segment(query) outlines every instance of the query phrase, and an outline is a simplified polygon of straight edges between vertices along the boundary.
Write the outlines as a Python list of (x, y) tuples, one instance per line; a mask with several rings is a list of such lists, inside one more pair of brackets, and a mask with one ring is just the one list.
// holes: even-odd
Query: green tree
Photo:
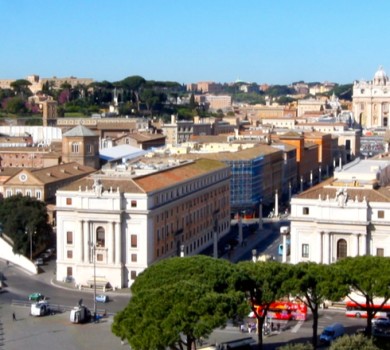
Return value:
[(35, 251), (36, 247), (47, 244), (52, 233), (52, 228), (48, 223), (48, 217), (45, 203), (34, 198), (20, 194), (5, 198), (1, 203), (0, 201), (0, 221), (3, 227), (3, 232), (9, 236), (14, 241), (13, 250), (16, 253), (23, 254), (29, 257), (30, 237), (30, 233), (33, 237), (33, 251)]
[(330, 265), (325, 265), (312, 262), (305, 262), (290, 266), (291, 270), (290, 277), (286, 282), (286, 288), (290, 291), (291, 295), (295, 296), (307, 306), (311, 311), (313, 318), (312, 331), (312, 344), (315, 349), (317, 346), (318, 323), (319, 313), (319, 306), (323, 304), (325, 300), (332, 298), (337, 300), (341, 297), (343, 293), (334, 282), (334, 268)]
[(33, 94), (32, 93), (29, 88), (29, 86), (33, 85), (27, 80), (23, 79), (18, 79), (20, 80), (16, 80), (10, 83), (11, 88), (14, 90), (16, 95), (19, 95), (23, 97), (31, 96)]
[(193, 93), (190, 95), (189, 104), (189, 108), (192, 110), (194, 110), (196, 107), (197, 106), (195, 101), (195, 97)]
[(330, 350), (357, 350), (355, 349), (364, 350), (379, 350), (380, 348), (376, 346), (371, 338), (368, 338), (361, 334), (356, 335), (346, 335), (337, 339), (333, 341), (330, 347)]
[(215, 328), (225, 326), (228, 319), (233, 317), (243, 306), (243, 294), (234, 290), (233, 286), (230, 282), (234, 271), (233, 265), (225, 260), (198, 255), (191, 257), (166, 259), (151, 266), (138, 276), (131, 288), (132, 298), (126, 308), (115, 316), (112, 328), (113, 333), (122, 339), (126, 338), (133, 349), (137, 350), (172, 349), (192, 349), (196, 340), (210, 335)]
[(250, 261), (245, 261), (237, 264), (237, 268), (238, 274), (236, 280), (236, 289), (245, 293), (249, 302), (249, 306), (256, 316), (258, 328), (258, 341), (259, 349), (262, 349), (263, 345), (263, 326), (269, 309), (272, 302), (287, 296), (287, 292), (284, 288), (285, 281), (287, 280), (289, 271), (288, 265), (277, 262), (258, 262), (254, 263)]
[(143, 87), (146, 83), (146, 81), (143, 77), (139, 76), (130, 76), (117, 83), (124, 89), (124, 93), (130, 97), (131, 101), (135, 103), (137, 111), (141, 110), (140, 109), (140, 99), (139, 94)]
[(6, 108), (5, 108), (8, 113), (17, 114), (22, 114), (27, 112), (25, 101), (22, 97), (18, 96), (14, 96), (16, 97), (10, 98), (8, 99), (6, 103)]
[(166, 95), (163, 93), (157, 92), (152, 89), (145, 89), (141, 92), (140, 96), (141, 100), (146, 104), (147, 110), (151, 113), (152, 113), (154, 108), (155, 108), (160, 104), (166, 101)]
[[(372, 330), (372, 320), (378, 311), (373, 305), (378, 303), (374, 300), (381, 297), (381, 305), (386, 304), (390, 298), (390, 260), (388, 257), (372, 256), (358, 256), (356, 257), (348, 257), (338, 261), (335, 265), (337, 272), (336, 276), (338, 277), (337, 283), (339, 283), (340, 289), (343, 288), (347, 297), (361, 308), (367, 311), (367, 334), (371, 336)], [(359, 295), (362, 297), (355, 297)]]

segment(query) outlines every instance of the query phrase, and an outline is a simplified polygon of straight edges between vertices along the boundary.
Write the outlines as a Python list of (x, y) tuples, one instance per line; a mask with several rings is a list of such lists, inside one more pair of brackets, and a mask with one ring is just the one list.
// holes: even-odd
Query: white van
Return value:
[(320, 336), (320, 342), (323, 343), (329, 344), (330, 343), (337, 338), (344, 335), (345, 331), (344, 327), (342, 324), (338, 323), (334, 323), (324, 328), (324, 329)]
[(30, 314), (33, 316), (42, 316), (50, 314), (50, 307), (47, 301), (39, 301), (39, 302), (31, 304), (31, 309)]

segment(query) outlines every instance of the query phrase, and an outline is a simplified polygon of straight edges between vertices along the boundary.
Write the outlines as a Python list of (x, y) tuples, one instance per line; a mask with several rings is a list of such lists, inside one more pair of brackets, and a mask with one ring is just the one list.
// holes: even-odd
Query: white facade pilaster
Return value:
[(114, 227), (115, 245), (115, 264), (119, 265), (121, 262), (121, 231), (118, 223), (116, 222), (113, 223)]
[(324, 240), (323, 249), (323, 263), (328, 264), (331, 262), (331, 258), (330, 243), (330, 233), (326, 231), (323, 234), (323, 242)]
[(82, 262), (84, 262), (84, 239), (83, 220), (80, 220), (79, 223), (79, 239), (78, 256), (78, 260)]

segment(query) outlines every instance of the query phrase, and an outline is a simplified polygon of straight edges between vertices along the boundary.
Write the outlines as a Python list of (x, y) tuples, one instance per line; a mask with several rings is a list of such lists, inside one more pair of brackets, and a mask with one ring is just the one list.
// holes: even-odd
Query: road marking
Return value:
[(301, 320), (292, 328), (291, 333), (297, 333), (303, 324), (304, 322), (305, 321)]

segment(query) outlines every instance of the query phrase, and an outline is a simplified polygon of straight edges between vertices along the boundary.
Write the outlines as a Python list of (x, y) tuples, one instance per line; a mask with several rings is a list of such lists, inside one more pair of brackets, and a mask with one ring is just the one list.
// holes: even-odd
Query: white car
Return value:
[(43, 259), (41, 258), (37, 258), (34, 262), (35, 265), (38, 266), (43, 265), (44, 263)]
[(108, 302), (109, 299), (107, 295), (96, 295), (96, 301), (99, 302), (105, 303)]

